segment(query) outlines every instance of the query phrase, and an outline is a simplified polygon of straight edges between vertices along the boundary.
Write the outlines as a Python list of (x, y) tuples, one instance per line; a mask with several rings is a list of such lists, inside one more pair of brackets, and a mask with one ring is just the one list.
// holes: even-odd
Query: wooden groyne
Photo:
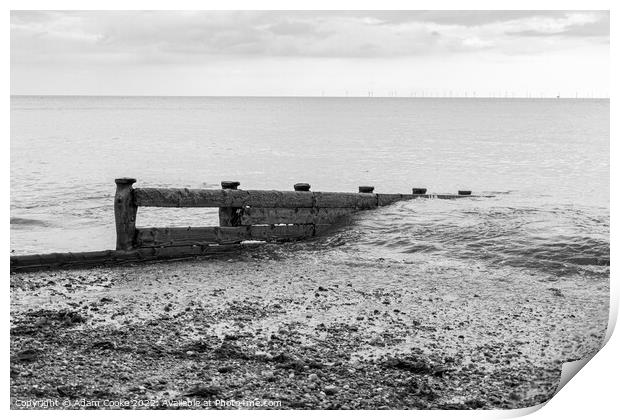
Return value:
[[(393, 194), (375, 193), (373, 186), (360, 186), (358, 193), (342, 192), (313, 192), (309, 184), (302, 183), (294, 184), (294, 191), (256, 190), (241, 190), (237, 181), (222, 181), (222, 189), (142, 188), (133, 188), (135, 178), (120, 178), (115, 180), (114, 212), (117, 237), (115, 250), (11, 256), (11, 272), (54, 268), (94, 266), (99, 265), (181, 258), (235, 252), (245, 241), (278, 242), (300, 240), (319, 235), (348, 219), (354, 213), (392, 204), (399, 201), (423, 198), (451, 199), (472, 197), (471, 191), (461, 191), (457, 194), (427, 194), (425, 188), (413, 188), (411, 194)], [(197, 227), (156, 227), (136, 228), (136, 220), (139, 207), (175, 207), (179, 208), (214, 207), (219, 208), (219, 226)]]

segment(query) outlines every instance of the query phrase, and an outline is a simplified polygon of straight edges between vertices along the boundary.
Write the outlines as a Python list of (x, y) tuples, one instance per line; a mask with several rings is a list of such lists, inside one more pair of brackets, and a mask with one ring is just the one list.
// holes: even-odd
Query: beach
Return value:
[[(489, 269), (488, 265), (387, 258), (341, 251), (337, 243), (328, 248), (295, 244), (250, 246), (236, 254), (185, 261), (11, 274), (11, 408), (27, 408), (24, 401), (71, 401), (58, 408), (109, 408), (102, 401), (135, 401), (122, 408), (468, 409), (520, 408), (547, 401), (556, 391), (563, 362), (580, 359), (599, 350), (606, 331), (609, 305), (609, 277), (576, 273), (544, 281), (523, 271), (519, 279), (511, 276), (512, 269)], [(202, 401), (203, 406), (188, 405), (188, 401)]]

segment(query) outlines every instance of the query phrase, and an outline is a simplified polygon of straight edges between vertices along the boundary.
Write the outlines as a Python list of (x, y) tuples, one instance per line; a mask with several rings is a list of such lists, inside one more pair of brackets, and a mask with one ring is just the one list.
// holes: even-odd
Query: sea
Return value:
[[(313, 191), (357, 191), (359, 185), (370, 185), (382, 193), (410, 193), (412, 188), (427, 188), (430, 193), (453, 193), (463, 189), (484, 197), (454, 200), (418, 199), (359, 213), (351, 225), (310, 245), (319, 248), (334, 247), (368, 257), (412, 262), (430, 259), (492, 265), (517, 274), (523, 269), (534, 270), (550, 279), (568, 275), (609, 277), (610, 222), (610, 104), (608, 99), (424, 98), (233, 97), (112, 97), (82, 96), (15, 96), (11, 98), (10, 171), (11, 255), (115, 249), (113, 202), (116, 177), (136, 177), (135, 187), (219, 188), (222, 180), (240, 181), (242, 189), (292, 190), (295, 183), (310, 183)], [(138, 209), (137, 226), (217, 226), (217, 209)]]

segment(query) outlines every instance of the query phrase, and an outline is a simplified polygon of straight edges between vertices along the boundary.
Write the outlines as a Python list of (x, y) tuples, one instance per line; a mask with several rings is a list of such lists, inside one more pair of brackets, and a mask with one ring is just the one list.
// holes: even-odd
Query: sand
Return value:
[(608, 279), (581, 278), (522, 281), (482, 267), (423, 264), (343, 255), (336, 250), (314, 251), (287, 246), (266, 245), (228, 257), (90, 269), (11, 274), (11, 408), (28, 408), (49, 398), (47, 408), (135, 408), (196, 408), (194, 402), (211, 408), (360, 409), (480, 409), (529, 407), (548, 400), (557, 389), (562, 362), (579, 359), (598, 350), (606, 331), (609, 301)]

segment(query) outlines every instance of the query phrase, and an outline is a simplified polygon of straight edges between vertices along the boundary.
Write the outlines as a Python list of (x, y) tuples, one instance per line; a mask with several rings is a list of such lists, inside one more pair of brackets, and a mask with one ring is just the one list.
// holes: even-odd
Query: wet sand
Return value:
[(267, 245), (231, 257), (81, 270), (11, 274), (11, 407), (24, 409), (24, 400), (149, 400), (162, 409), (166, 401), (265, 400), (281, 402), (276, 408), (315, 409), (472, 409), (517, 408), (535, 405), (550, 398), (558, 386), (562, 362), (579, 359), (599, 349), (608, 323), (609, 280), (572, 277), (551, 282), (514, 280), (500, 271), (483, 267), (401, 262), (381, 259), (364, 260), (362, 256), (343, 257), (336, 250), (314, 251)]

